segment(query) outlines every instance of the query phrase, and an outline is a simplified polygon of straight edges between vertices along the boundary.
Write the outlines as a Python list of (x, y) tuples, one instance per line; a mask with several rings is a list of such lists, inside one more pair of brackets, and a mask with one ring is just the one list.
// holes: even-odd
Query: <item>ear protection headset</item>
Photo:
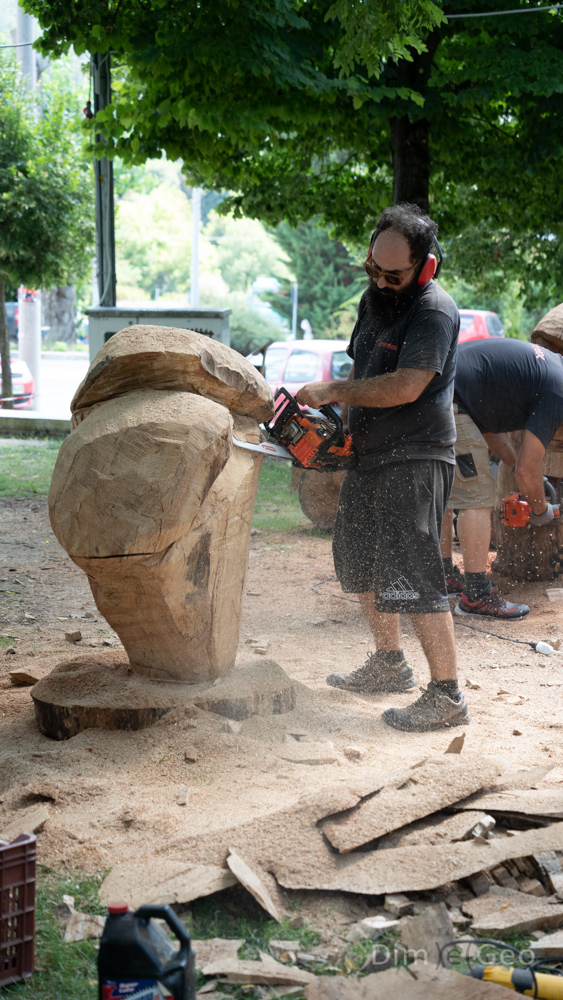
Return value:
[[(420, 268), (417, 279), (417, 283), (420, 287), (426, 285), (431, 279), (439, 277), (443, 262), (443, 254), (440, 245), (436, 236), (432, 234), (434, 243), (438, 256), (432, 253), (428, 253)], [(376, 229), (372, 234), (368, 252), (367, 261), (371, 260), (371, 256), (376, 239), (379, 234)], [(417, 219), (429, 230), (430, 226), (421, 218)]]

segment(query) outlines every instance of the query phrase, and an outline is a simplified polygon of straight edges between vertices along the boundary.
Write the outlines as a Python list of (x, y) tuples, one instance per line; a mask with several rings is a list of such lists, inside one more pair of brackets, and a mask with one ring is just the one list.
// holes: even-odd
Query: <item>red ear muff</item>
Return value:
[(437, 267), (437, 257), (433, 254), (428, 254), (426, 259), (419, 274), (417, 282), (420, 287), (426, 284), (433, 278), (436, 273)]

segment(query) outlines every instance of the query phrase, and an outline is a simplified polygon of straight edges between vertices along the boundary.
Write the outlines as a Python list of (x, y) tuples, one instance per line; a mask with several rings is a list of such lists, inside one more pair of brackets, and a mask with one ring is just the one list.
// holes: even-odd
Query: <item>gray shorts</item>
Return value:
[(454, 466), (439, 460), (409, 460), (372, 469), (356, 469), (346, 473), (341, 490), (333, 539), (333, 554), (336, 573), (344, 591), (354, 593), (374, 593), (376, 610), (385, 613), (424, 613), (449, 611), (440, 545), (441, 526), (454, 474)]

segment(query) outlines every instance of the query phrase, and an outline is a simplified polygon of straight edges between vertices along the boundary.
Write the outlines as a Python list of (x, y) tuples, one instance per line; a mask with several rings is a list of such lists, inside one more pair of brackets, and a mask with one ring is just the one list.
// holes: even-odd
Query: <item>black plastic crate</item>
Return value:
[(36, 857), (36, 836), (24, 833), (10, 843), (0, 840), (0, 987), (31, 977), (34, 970), (35, 906)]

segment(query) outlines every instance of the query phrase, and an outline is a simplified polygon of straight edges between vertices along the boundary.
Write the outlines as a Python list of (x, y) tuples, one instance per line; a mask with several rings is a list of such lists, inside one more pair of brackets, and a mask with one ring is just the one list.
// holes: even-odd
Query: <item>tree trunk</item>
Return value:
[(407, 114), (391, 120), (391, 136), (393, 175), (393, 203), (406, 202), (417, 204), (426, 215), (429, 211), (429, 191), (430, 169), (429, 142), (429, 122), (424, 119), (412, 123)]
[(53, 288), (42, 295), (43, 313), (43, 326), (48, 328), (48, 339), (50, 343), (61, 342), (72, 344), (76, 343), (76, 330), (74, 316), (74, 303), (76, 288), (72, 284)]
[[(411, 118), (411, 113), (408, 112), (390, 120), (393, 175), (393, 203), (408, 202), (418, 205), (424, 213), (429, 214), (429, 187), (431, 168), (429, 146), (429, 122), (424, 118)], [(426, 40), (426, 51), (419, 54), (413, 52), (412, 61), (402, 60), (396, 66), (397, 84), (422, 92), (431, 74), (434, 57), (441, 39), (440, 29), (435, 29)]]
[[(523, 528), (505, 527), (501, 520), (501, 499), (518, 491), (512, 470), (500, 462), (496, 485), (496, 503), (493, 515), (493, 538), (497, 546), (497, 556), (493, 566), (493, 570), (518, 582), (557, 580), (563, 575), (563, 527), (558, 520), (546, 526), (533, 526), (529, 524)], [(563, 436), (561, 428), (549, 446), (544, 461), (544, 474), (559, 482), (563, 475)], [(514, 432), (509, 436), (516, 451), (520, 448), (523, 432)]]
[(5, 305), (5, 281), (0, 279), (0, 358), (2, 373), (0, 398), (2, 398), (1, 407), (9, 409), (13, 409), (13, 402), (11, 398), (13, 394), (12, 389), (9, 338)]

